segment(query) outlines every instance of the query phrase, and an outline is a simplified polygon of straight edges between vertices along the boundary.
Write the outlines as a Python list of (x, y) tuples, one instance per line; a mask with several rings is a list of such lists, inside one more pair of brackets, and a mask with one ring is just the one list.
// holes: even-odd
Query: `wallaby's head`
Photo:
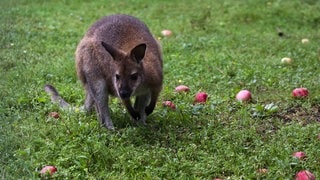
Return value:
[(120, 98), (125, 99), (130, 98), (132, 94), (134, 94), (136, 90), (142, 83), (144, 79), (144, 74), (142, 61), (145, 55), (146, 48), (146, 44), (140, 44), (135, 47), (128, 53), (126, 53), (115, 48), (104, 42), (102, 42), (103, 47), (109, 52), (113, 59), (112, 64), (111, 62), (112, 79), (116, 92)]

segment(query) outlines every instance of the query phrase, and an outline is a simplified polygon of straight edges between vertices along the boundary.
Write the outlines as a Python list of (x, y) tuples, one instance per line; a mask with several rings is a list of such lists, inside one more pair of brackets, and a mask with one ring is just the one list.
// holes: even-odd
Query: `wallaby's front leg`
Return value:
[(139, 120), (141, 117), (138, 111), (137, 111), (132, 107), (131, 100), (129, 99), (123, 99), (122, 101), (129, 113), (134, 120)]
[(149, 105), (145, 108), (145, 111), (147, 116), (152, 113), (156, 105), (157, 100), (160, 92), (161, 88), (157, 88), (157, 90), (152, 92), (151, 91), (151, 96)]
[(136, 97), (135, 103), (134, 105), (134, 109), (136, 109), (139, 113), (141, 117), (140, 120), (143, 124), (146, 124), (146, 119), (147, 117), (146, 110), (145, 110), (150, 101), (150, 93), (146, 93), (148, 94), (141, 95)]
[(89, 95), (91, 96), (87, 96), (86, 102), (87, 102), (89, 106), (91, 102), (91, 99), (89, 98), (92, 98), (95, 104), (96, 110), (102, 125), (106, 126), (109, 129), (114, 129), (114, 127), (109, 114), (108, 99), (108, 95), (107, 91), (106, 82), (102, 79), (99, 80), (95, 79), (93, 80), (88, 80), (88, 84)]

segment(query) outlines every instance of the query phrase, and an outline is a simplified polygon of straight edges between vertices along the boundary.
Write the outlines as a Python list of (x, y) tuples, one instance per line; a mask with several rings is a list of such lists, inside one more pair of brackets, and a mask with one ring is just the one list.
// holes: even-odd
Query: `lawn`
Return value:
[[(296, 173), (302, 170), (307, 170), (320, 177), (320, 31), (320, 2), (316, 0), (248, 0), (244, 1), (232, 0), (192, 0), (178, 1), (174, 0), (152, 1), (133, 0), (129, 1), (86, 1), (2, 0), (0, 4), (0, 115), (0, 179), (40, 179), (40, 170), (47, 165), (54, 165), (58, 170), (52, 177), (58, 179), (264, 179), (294, 179)], [(84, 91), (75, 73), (74, 53), (77, 45), (90, 25), (103, 16), (116, 13), (130, 14), (137, 17), (146, 23), (152, 32), (160, 41), (163, 49), (164, 69), (164, 85), (155, 110), (147, 119), (148, 126), (138, 126), (131, 122), (129, 115), (118, 99), (110, 99), (111, 114), (116, 130), (111, 131), (100, 126), (95, 113), (89, 114), (77, 111), (64, 111), (51, 102), (43, 88), (46, 83), (53, 84), (60, 92), (63, 97), (74, 106), (81, 106), (84, 99)], [(248, 102), (239, 102), (234, 98), (241, 89), (248, 89), (252, 94), (252, 100)], [(292, 90), (303, 86), (309, 90), (309, 96), (302, 98), (293, 98), (291, 94)], [(206, 103), (194, 103), (194, 97), (197, 92), (205, 92), (209, 95)], [(176, 85), (187, 85), (191, 90), (186, 93), (174, 92)], [(171, 100), (176, 106), (176, 111), (162, 105), (162, 101)], [(307, 155), (304, 159), (293, 158), (292, 153), (302, 151)], [(165, 29), (172, 30), (172, 36), (164, 37), (160, 32)], [(283, 57), (290, 57), (293, 63), (281, 63)], [(59, 118), (50, 117), (50, 112), (59, 112)], [(308, 39), (309, 43), (301, 43), (304, 38)]]

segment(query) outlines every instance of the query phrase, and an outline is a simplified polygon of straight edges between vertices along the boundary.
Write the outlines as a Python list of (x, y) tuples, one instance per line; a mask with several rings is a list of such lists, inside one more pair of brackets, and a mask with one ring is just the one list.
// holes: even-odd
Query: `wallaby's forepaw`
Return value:
[(136, 124), (134, 125), (137, 125), (139, 127), (145, 127), (149, 125), (145, 122), (139, 121), (138, 121), (134, 123)]
[(141, 119), (140, 113), (137, 111), (133, 111), (129, 112), (133, 120), (137, 121), (137, 120)]
[(147, 125), (146, 120), (147, 116), (144, 112), (140, 114), (140, 118), (138, 120), (134, 121), (140, 125), (145, 125), (143, 126)]

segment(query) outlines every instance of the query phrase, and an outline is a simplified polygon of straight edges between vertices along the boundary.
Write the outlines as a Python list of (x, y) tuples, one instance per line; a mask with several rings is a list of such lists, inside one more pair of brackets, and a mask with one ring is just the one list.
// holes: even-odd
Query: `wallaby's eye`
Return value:
[(120, 80), (120, 75), (118, 74), (116, 74), (116, 80)]
[(130, 79), (134, 81), (136, 81), (138, 78), (138, 73), (133, 73), (135, 74), (131, 74)]

